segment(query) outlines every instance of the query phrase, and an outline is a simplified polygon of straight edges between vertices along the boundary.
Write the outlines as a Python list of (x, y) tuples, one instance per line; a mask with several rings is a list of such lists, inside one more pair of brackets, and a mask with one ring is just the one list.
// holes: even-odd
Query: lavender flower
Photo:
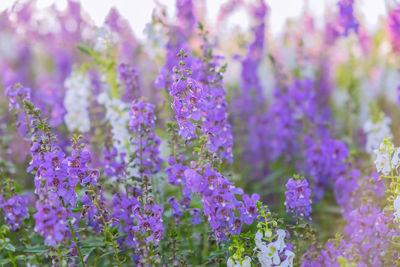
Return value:
[(58, 197), (54, 194), (49, 193), (47, 197), (40, 200), (36, 202), (37, 213), (33, 216), (36, 222), (34, 230), (45, 238), (45, 245), (54, 246), (59, 243), (63, 241), (67, 238), (69, 232), (67, 224), (67, 211), (66, 211)]
[[(119, 220), (120, 226), (127, 235), (125, 241), (127, 245), (136, 248), (140, 246), (140, 242), (151, 243), (157, 245), (161, 239), (164, 230), (162, 220), (162, 216), (163, 208), (155, 204), (146, 204), (142, 205), (137, 198), (142, 196), (140, 190), (136, 190), (136, 195), (128, 198), (125, 194), (116, 195), (113, 199), (114, 212), (113, 216)], [(145, 240), (140, 240), (140, 233), (145, 234)]]
[(286, 198), (285, 204), (287, 212), (292, 212), (294, 215), (310, 219), (311, 207), (311, 191), (308, 183), (306, 179), (295, 176), (296, 179), (290, 178), (286, 184), (287, 191), (285, 192)]
[(388, 33), (392, 48), (395, 52), (399, 52), (400, 50), (400, 9), (398, 6), (397, 8), (390, 10), (389, 13), (386, 23), (386, 28)]
[(175, 225), (178, 226), (179, 224), (180, 218), (183, 214), (180, 207), (178, 202), (176, 198), (174, 197), (170, 197), (168, 200), (168, 202), (171, 206), (172, 210), (171, 211), (171, 215), (174, 219), (175, 221)]
[(8, 199), (9, 200), (0, 199), (0, 207), (3, 209), (4, 213), (4, 220), (6, 224), (10, 226), (11, 230), (15, 230), (19, 229), (22, 225), (23, 223), (23, 219), (29, 218), (29, 215), (27, 209), (27, 204), (26, 199), (18, 195), (14, 195), (14, 196)]
[(106, 222), (108, 222), (110, 218), (110, 217), (105, 204), (106, 200), (101, 191), (97, 193), (99, 196), (99, 205), (101, 206), (102, 210), (98, 210), (100, 209), (94, 204), (95, 202), (92, 195), (87, 191), (86, 190), (81, 199), (82, 204), (82, 208), (81, 217), (86, 220), (87, 225), (91, 226), (94, 231), (99, 232), (103, 229), (103, 222), (101, 216), (101, 212), (105, 218)]
[(124, 85), (125, 93), (122, 98), (130, 102), (133, 98), (137, 98), (141, 94), (140, 89), (139, 75), (136, 69), (127, 64), (121, 63), (118, 67), (118, 76), (122, 84)]
[(110, 177), (114, 177), (118, 179), (116, 180), (120, 180), (126, 177), (127, 165), (128, 165), (125, 158), (126, 158), (126, 153), (124, 152), (118, 153), (118, 151), (116, 147), (108, 148), (110, 147), (106, 147), (103, 149), (104, 161), (104, 172), (105, 176)]
[(133, 144), (135, 148), (135, 154), (134, 165), (140, 167), (139, 172), (146, 175), (151, 175), (159, 171), (162, 160), (159, 156), (159, 150), (160, 140), (154, 132), (155, 122), (156, 118), (154, 114), (154, 105), (150, 104), (143, 100), (133, 100), (130, 112), (129, 128), (136, 135)]
[(230, 234), (237, 235), (240, 233), (243, 223), (250, 224), (252, 223), (257, 214), (257, 209), (252, 208), (259, 197), (257, 195), (253, 195), (251, 199), (247, 196), (244, 197), (246, 204), (236, 199), (236, 195), (242, 195), (244, 190), (234, 187), (232, 183), (219, 173), (211, 169), (209, 165), (185, 170), (186, 186), (193, 192), (199, 193), (201, 196), (201, 201), (203, 205), (203, 213), (207, 218), (214, 232), (218, 242), (225, 240)]
[(341, 27), (341, 31), (344, 36), (348, 36), (350, 30), (354, 30), (354, 31), (357, 35), (359, 25), (358, 20), (355, 18), (354, 13), (354, 0), (340, 0), (338, 1), (339, 11), (339, 16), (338, 20), (339, 24)]
[(79, 140), (74, 140), (73, 149), (71, 156), (67, 158), (68, 166), (68, 172), (70, 183), (79, 183), (83, 186), (91, 185), (96, 186), (97, 184), (97, 180), (99, 176), (99, 171), (95, 169), (92, 169), (87, 166), (91, 159), (91, 155), (89, 151), (84, 149), (83, 145)]
[(329, 134), (324, 133), (320, 140), (315, 140), (315, 137), (305, 136), (304, 142), (307, 146), (305, 153), (305, 163), (304, 170), (314, 181), (314, 192), (316, 201), (321, 200), (324, 194), (324, 189), (331, 181), (345, 174), (346, 170), (346, 163), (345, 161), (349, 153), (346, 145), (343, 141), (332, 139)]
[(197, 81), (189, 77), (180, 77), (172, 86), (170, 93), (174, 98), (172, 106), (175, 112), (175, 116), (179, 126), (179, 133), (184, 139), (195, 138), (197, 137), (196, 130), (196, 126), (194, 122), (200, 123), (201, 115), (201, 111), (199, 106), (202, 101), (204, 97), (204, 93), (203, 88), (201, 88)]
[(26, 100), (30, 101), (31, 95), (31, 90), (18, 84), (17, 84), (13, 86), (9, 86), (5, 91), (6, 96), (8, 97), (9, 103), (9, 112), (13, 109), (20, 109), (21, 107), (20, 105)]

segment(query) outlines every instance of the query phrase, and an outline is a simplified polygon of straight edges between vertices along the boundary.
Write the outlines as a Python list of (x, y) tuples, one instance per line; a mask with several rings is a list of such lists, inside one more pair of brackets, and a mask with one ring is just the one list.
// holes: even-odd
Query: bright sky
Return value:
[[(144, 38), (143, 31), (145, 24), (150, 21), (152, 11), (155, 5), (153, 0), (80, 0), (85, 10), (99, 27), (103, 24), (104, 19), (111, 7), (115, 6), (124, 17), (128, 19), (137, 37)], [(304, 8), (304, 4), (308, 3), (308, 9), (320, 20), (323, 18), (326, 6), (335, 5), (336, 0), (265, 0), (270, 8), (270, 25), (273, 34), (280, 33), (287, 18), (295, 17), (299, 16)], [(371, 28), (375, 28), (379, 21), (380, 17), (386, 15), (385, 0), (355, 0), (360, 10), (364, 15), (366, 25)], [(208, 19), (214, 21), (221, 5), (228, 0), (206, 0)], [(249, 26), (248, 17), (244, 12), (236, 12), (229, 20), (230, 25), (238, 25), (245, 28)], [(54, 3), (61, 8), (66, 5), (66, 0), (38, 0), (37, 2), (39, 7), (45, 7)], [(175, 4), (175, 0), (158, 0), (158, 2), (168, 7), (168, 13), (170, 17), (176, 14)], [(10, 7), (17, 0), (0, 0), (0, 11)]]

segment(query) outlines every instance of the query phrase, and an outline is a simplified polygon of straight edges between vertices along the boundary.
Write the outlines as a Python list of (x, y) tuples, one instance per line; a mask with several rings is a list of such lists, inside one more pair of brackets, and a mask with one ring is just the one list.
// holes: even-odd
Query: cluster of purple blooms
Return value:
[(172, 106), (175, 113), (175, 117), (179, 127), (179, 135), (184, 139), (199, 138), (198, 133), (196, 129), (207, 137), (207, 149), (221, 158), (232, 162), (232, 157), (233, 139), (231, 131), (231, 127), (227, 120), (227, 105), (225, 101), (225, 92), (222, 82), (222, 75), (218, 70), (218, 57), (210, 55), (207, 42), (203, 48), (203, 58), (193, 63), (194, 72), (193, 77), (189, 76), (189, 69), (185, 69), (184, 54), (183, 50), (180, 51), (182, 57), (181, 66), (178, 72), (179, 76), (174, 82), (169, 92), (174, 99)]
[(287, 212), (291, 212), (296, 216), (304, 217), (305, 218), (310, 219), (310, 214), (312, 209), (311, 204), (312, 203), (311, 198), (311, 191), (309, 187), (308, 181), (304, 178), (297, 177), (296, 179), (290, 178), (286, 184), (286, 193), (285, 191), (286, 199), (285, 204)]
[(230, 235), (239, 235), (244, 222), (246, 224), (251, 224), (258, 214), (257, 212), (256, 203), (259, 199), (258, 194), (253, 194), (251, 198), (247, 195), (243, 196), (243, 201), (237, 200), (236, 195), (242, 195), (244, 190), (237, 188), (222, 175), (212, 169), (208, 164), (204, 166), (193, 166), (185, 170), (184, 174), (186, 184), (184, 186), (193, 192), (201, 195), (201, 202), (203, 206), (203, 213), (207, 218), (210, 225), (213, 230), (218, 242), (227, 240)]
[(388, 24), (386, 26), (390, 41), (391, 41), (392, 49), (395, 51), (400, 51), (400, 9), (398, 6), (397, 8), (390, 10), (386, 24)]
[(201, 110), (199, 106), (203, 100), (204, 96), (204, 91), (202, 87), (197, 83), (197, 81), (189, 77), (180, 77), (172, 86), (170, 93), (174, 98), (172, 106), (175, 112), (175, 116), (179, 126), (179, 133), (184, 139), (195, 138), (197, 137), (196, 128), (196, 121), (198, 124), (202, 117)]
[(265, 136), (264, 138), (265, 129), (263, 129), (264, 123), (264, 116), (263, 111), (265, 100), (263, 89), (258, 74), (259, 68), (264, 51), (265, 41), (265, 18), (267, 14), (267, 6), (264, 1), (256, 1), (255, 4), (250, 6), (250, 11), (256, 21), (256, 25), (252, 28), (253, 36), (253, 41), (249, 44), (246, 56), (241, 62), (242, 67), (241, 74), (241, 90), (240, 95), (236, 98), (236, 102), (233, 106), (232, 112), (243, 122), (243, 133), (248, 136), (241, 145), (248, 148), (244, 156), (246, 161), (253, 165), (253, 169), (257, 172), (256, 176), (258, 176), (259, 165), (263, 165), (260, 161), (265, 160), (262, 147), (265, 146)]
[(349, 214), (348, 223), (344, 228), (344, 236), (338, 242), (328, 241), (323, 250), (318, 252), (318, 256), (311, 258), (312, 248), (310, 248), (308, 254), (306, 254), (302, 266), (310, 266), (314, 267), (325, 266), (341, 266), (338, 260), (339, 256), (343, 257), (350, 262), (358, 262), (357, 266), (384, 266), (389, 263), (387, 260), (393, 259), (398, 257), (398, 252), (389, 250), (390, 240), (397, 235), (396, 230), (388, 226), (394, 219), (389, 217), (379, 208), (373, 205), (362, 205)]
[[(164, 89), (169, 91), (174, 81), (174, 75), (171, 74), (171, 70), (179, 64), (179, 60), (176, 56), (182, 48), (186, 50), (188, 49), (187, 41), (194, 33), (195, 19), (193, 15), (194, 13), (194, 6), (192, 0), (176, 0), (177, 15), (178, 21), (177, 25), (169, 25), (171, 31), (168, 35), (169, 40), (166, 46), (167, 52), (164, 67), (159, 71), (159, 75), (155, 81), (155, 86), (159, 89)], [(186, 63), (190, 66), (189, 62)]]
[(251, 6), (251, 13), (258, 24), (253, 27), (254, 41), (248, 46), (248, 53), (242, 61), (242, 70), (241, 74), (242, 84), (241, 88), (242, 92), (241, 99), (242, 102), (240, 107), (244, 109), (244, 113), (249, 115), (252, 114), (257, 113), (257, 109), (264, 103), (263, 91), (258, 74), (258, 69), (263, 55), (265, 38), (265, 18), (267, 14), (267, 6), (265, 2), (261, 0), (258, 0), (254, 6)]
[(30, 100), (31, 98), (31, 91), (30, 89), (17, 84), (18, 85), (10, 86), (8, 87), (5, 92), (6, 95), (9, 100), (9, 109), (10, 111), (14, 109), (19, 109), (21, 108), (20, 103), (26, 100)]
[(101, 209), (100, 211), (99, 208), (95, 203), (94, 197), (89, 191), (85, 191), (81, 198), (82, 209), (81, 214), (81, 219), (84, 219), (87, 225), (91, 227), (95, 232), (100, 232), (103, 226), (103, 222), (101, 216), (102, 212), (107, 223), (111, 219), (108, 213), (107, 214), (106, 200), (102, 192), (98, 190), (97, 193), (99, 197), (98, 201)]
[[(144, 180), (146, 175), (149, 178), (160, 170), (161, 161), (159, 154), (160, 139), (156, 135), (154, 131), (156, 118), (154, 112), (154, 106), (142, 99), (132, 101), (130, 113), (129, 127), (134, 135), (132, 143), (133, 147), (132, 162), (128, 163), (125, 158), (126, 153), (118, 153), (117, 149), (113, 148), (104, 150), (105, 163), (105, 175), (108, 177), (116, 177), (118, 181), (126, 184), (126, 192), (122, 192), (115, 194), (112, 200), (113, 211), (112, 216), (112, 225), (118, 228), (126, 234), (126, 237), (120, 238), (119, 242), (135, 249), (135, 255), (133, 258), (135, 264), (140, 264), (141, 260), (150, 252), (147, 251), (149, 243), (157, 246), (161, 239), (164, 231), (162, 219), (163, 211), (163, 207), (154, 203), (154, 199), (149, 196), (150, 190), (148, 187), (152, 183)], [(130, 167), (137, 168), (142, 190), (137, 187), (132, 187), (128, 182)]]
[(60, 198), (64, 198), (66, 204), (75, 204), (76, 200), (76, 195), (74, 190), (77, 182), (67, 178), (68, 168), (65, 158), (65, 154), (61, 151), (59, 147), (55, 146), (51, 143), (45, 143), (33, 142), (31, 148), (32, 158), (28, 172), (35, 171), (35, 193), (39, 198), (36, 202), (37, 211), (34, 216), (36, 221), (35, 230), (37, 232), (45, 238), (45, 244), (53, 246), (64, 240), (69, 230), (66, 221), (66, 216), (67, 212)]
[(347, 168), (345, 161), (349, 153), (346, 145), (343, 141), (334, 139), (330, 137), (329, 133), (322, 133), (322, 137), (314, 137), (306, 136), (304, 139), (304, 143), (307, 147), (304, 152), (305, 157), (304, 166), (304, 170), (313, 180), (314, 186), (313, 190), (315, 199), (318, 201), (322, 199), (326, 186), (336, 179), (337, 179), (346, 174)]
[(353, 30), (357, 34), (359, 25), (358, 21), (354, 15), (354, 0), (340, 0), (338, 1), (339, 11), (339, 17), (338, 22), (341, 27), (340, 32), (342, 32), (342, 35), (346, 36), (349, 34), (350, 30)]
[(135, 158), (133, 162), (134, 166), (139, 167), (139, 172), (142, 174), (151, 175), (158, 172), (162, 161), (159, 155), (160, 140), (154, 131), (156, 118), (154, 112), (154, 105), (151, 104), (142, 99), (140, 100), (134, 100), (131, 106), (130, 113), (129, 127), (135, 135), (132, 143), (135, 148)]
[(0, 206), (4, 211), (4, 215), (5, 213), (4, 219), (5, 223), (9, 225), (11, 228), (11, 230), (16, 230), (20, 228), (23, 224), (23, 220), (27, 218), (29, 218), (29, 216), (27, 208), (27, 202), (25, 198), (18, 195), (14, 195), (14, 196), (6, 200), (0, 198)]
[[(113, 216), (118, 219), (119, 225), (127, 235), (125, 242), (129, 247), (137, 248), (143, 245), (143, 243), (151, 243), (158, 245), (159, 241), (161, 240), (164, 229), (162, 221), (163, 207), (153, 203), (146, 203), (143, 205), (140, 201), (143, 197), (141, 190), (137, 188), (135, 188), (133, 196), (129, 197), (122, 193), (114, 197), (112, 201), (114, 208)], [(141, 240), (139, 233), (144, 234), (145, 236), (144, 240)]]
[(231, 126), (228, 121), (227, 110), (228, 105), (225, 100), (226, 91), (223, 86), (223, 77), (221, 71), (221, 66), (219, 61), (223, 58), (212, 54), (212, 45), (205, 41), (202, 46), (202, 57), (193, 63), (193, 77), (200, 85), (203, 91), (202, 100), (199, 99), (198, 105), (201, 111), (202, 119), (201, 132), (207, 136), (207, 147), (209, 151), (214, 153), (220, 157), (229, 161), (232, 162), (233, 158), (233, 137), (231, 131)]
[(45, 238), (45, 245), (54, 246), (68, 238), (69, 238), (69, 230), (67, 224), (67, 210), (63, 207), (62, 203), (58, 197), (54, 194), (49, 194), (47, 197), (37, 201), (36, 206), (37, 211), (33, 216), (36, 222), (35, 227), (35, 231)]
[(126, 161), (126, 152), (121, 152), (119, 153), (117, 148), (113, 147), (110, 147), (112, 148), (106, 146), (103, 150), (104, 160), (103, 165), (104, 163), (104, 174), (106, 177), (113, 178), (115, 177), (118, 180), (123, 180), (126, 175), (127, 162)]
[(118, 76), (121, 82), (125, 88), (124, 87), (125, 95), (121, 98), (127, 100), (131, 100), (138, 97), (140, 94), (140, 86), (139, 75), (136, 69), (128, 64), (121, 63), (118, 67)]
[(339, 11), (334, 20), (326, 24), (325, 35), (326, 43), (333, 42), (341, 36), (348, 36), (351, 31), (353, 31), (358, 35), (359, 28), (359, 24), (358, 20), (354, 15), (354, 0), (338, 0), (337, 4)]

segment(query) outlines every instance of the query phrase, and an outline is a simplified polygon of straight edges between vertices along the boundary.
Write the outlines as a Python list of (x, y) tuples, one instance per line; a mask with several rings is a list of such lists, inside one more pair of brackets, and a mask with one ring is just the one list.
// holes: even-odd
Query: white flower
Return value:
[(129, 146), (129, 133), (127, 127), (129, 120), (129, 105), (123, 102), (119, 99), (113, 99), (108, 96), (106, 92), (104, 92), (99, 95), (97, 100), (101, 104), (103, 104), (106, 110), (105, 118), (107, 119), (111, 126), (111, 131), (113, 135), (113, 145), (121, 152), (126, 150), (127, 146)]
[(398, 223), (400, 222), (400, 196), (397, 196), (395, 200), (394, 201), (393, 205), (395, 210), (394, 214), (395, 218)]
[(251, 267), (251, 258), (247, 256), (243, 259), (242, 263), (242, 267)]
[(286, 246), (284, 239), (286, 235), (285, 231), (281, 229), (277, 229), (277, 237), (275, 241), (270, 243), (267, 245), (262, 239), (263, 236), (261, 232), (256, 232), (255, 239), (257, 254), (258, 259), (262, 267), (279, 266), (286, 267), (293, 266), (294, 253), (288, 250), (285, 251), (286, 258), (282, 263), (279, 255), (285, 250)]
[(97, 51), (101, 52), (106, 51), (108, 47), (118, 42), (118, 34), (114, 32), (106, 25), (107, 26), (100, 27), (96, 29), (96, 41), (94, 45), (94, 50)]
[(260, 231), (258, 231), (255, 236), (255, 239), (256, 247), (260, 249), (261, 247), (265, 246), (265, 242), (262, 241), (263, 235)]
[(69, 131), (73, 131), (77, 130), (83, 133), (90, 131), (90, 118), (88, 110), (89, 106), (89, 101), (90, 89), (91, 83), (89, 78), (86, 74), (76, 71), (75, 71), (64, 81), (64, 85), (66, 89), (66, 93), (64, 101), (64, 105), (66, 109), (66, 114), (64, 118), (66, 124)]
[(251, 261), (250, 257), (246, 256), (242, 261), (242, 263), (239, 262), (241, 261), (236, 261), (232, 258), (234, 257), (230, 257), (227, 262), (227, 267), (251, 267)]
[(276, 264), (274, 265), (280, 264), (280, 260), (281, 261), (278, 253), (278, 249), (276, 246), (275, 242), (271, 243), (266, 246), (263, 246), (257, 255), (262, 267), (268, 267), (273, 265), (271, 264)]
[(398, 168), (400, 163), (400, 148), (396, 148), (393, 153), (392, 160), (391, 162), (393, 167), (396, 168)]
[(381, 151), (375, 150), (376, 156), (375, 162), (376, 168), (379, 173), (383, 173), (385, 175), (389, 175), (391, 168), (388, 155), (385, 151)]
[(231, 258), (233, 257), (230, 257), (227, 262), (227, 267), (236, 267), (236, 265), (233, 259)]
[(285, 242), (284, 241), (285, 235), (286, 237), (286, 232), (284, 230), (280, 229), (278, 229), (277, 232), (277, 239), (278, 240), (274, 241), (275, 245), (279, 252), (281, 252), (286, 246)]
[(280, 265), (280, 267), (293, 267), (293, 262), (295, 255), (292, 251), (288, 250), (286, 250), (285, 253), (286, 258)]
[(378, 149), (380, 144), (381, 144), (382, 140), (384, 140), (386, 136), (392, 137), (392, 134), (390, 129), (391, 119), (388, 117), (384, 117), (381, 121), (377, 122), (373, 122), (372, 120), (367, 120), (363, 128), (367, 136), (367, 140), (365, 148), (367, 152), (371, 154), (374, 150)]

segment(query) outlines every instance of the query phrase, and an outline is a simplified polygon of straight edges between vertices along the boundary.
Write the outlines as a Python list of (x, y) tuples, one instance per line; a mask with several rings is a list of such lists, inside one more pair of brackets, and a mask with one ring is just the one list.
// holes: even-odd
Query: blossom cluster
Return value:
[(294, 179), (290, 178), (286, 184), (287, 191), (285, 192), (286, 198), (285, 205), (288, 212), (291, 211), (294, 215), (298, 215), (302, 217), (309, 218), (311, 211), (311, 201), (310, 199), (311, 195), (311, 191), (308, 183), (305, 178), (295, 177)]

